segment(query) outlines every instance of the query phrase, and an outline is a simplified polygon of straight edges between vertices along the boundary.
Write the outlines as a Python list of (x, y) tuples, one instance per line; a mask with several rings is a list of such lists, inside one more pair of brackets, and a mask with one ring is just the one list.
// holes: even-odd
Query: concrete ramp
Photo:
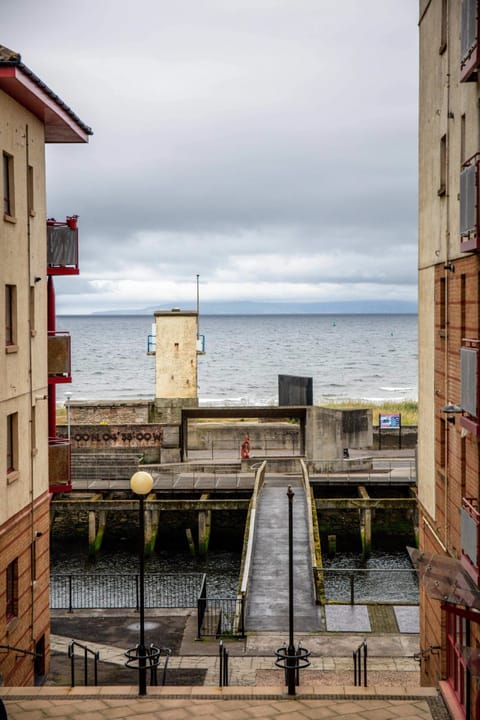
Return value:
[(267, 476), (257, 506), (255, 543), (248, 592), (246, 616), (246, 631), (289, 631), (288, 562), (288, 506), (287, 489), (289, 483), (294, 491), (293, 506), (293, 553), (294, 575), (294, 623), (295, 631), (306, 632), (321, 630), (320, 608), (315, 604), (313, 580), (308, 538), (307, 507), (303, 485), (298, 477)]

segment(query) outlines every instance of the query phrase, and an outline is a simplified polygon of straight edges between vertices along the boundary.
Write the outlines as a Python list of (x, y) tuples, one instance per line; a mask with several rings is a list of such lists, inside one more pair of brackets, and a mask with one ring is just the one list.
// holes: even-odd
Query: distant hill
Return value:
[[(417, 302), (412, 302), (378, 300), (380, 301), (312, 302), (305, 303), (295, 302), (263, 302), (249, 301), (227, 302), (201, 302), (200, 307), (200, 314), (205, 315), (220, 315), (303, 314), (417, 314)], [(186, 310), (195, 308), (195, 302), (189, 302), (183, 303), (174, 302), (170, 303), (160, 303), (154, 306), (136, 310), (128, 309), (92, 312), (91, 315), (152, 315), (157, 310), (166, 310), (176, 307)]]

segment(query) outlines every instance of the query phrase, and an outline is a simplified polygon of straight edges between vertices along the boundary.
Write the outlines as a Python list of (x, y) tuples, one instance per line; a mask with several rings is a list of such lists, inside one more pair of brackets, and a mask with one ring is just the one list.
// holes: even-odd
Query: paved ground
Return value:
[(209, 692), (199, 688), (184, 688), (174, 697), (168, 688), (152, 690), (146, 698), (137, 698), (135, 688), (119, 688), (104, 688), (102, 692), (85, 694), (85, 690), (80, 688), (55, 694), (39, 691), (36, 696), (20, 693), (18, 688), (4, 696), (9, 720), (40, 720), (45, 717), (60, 720), (112, 720), (140, 718), (144, 720), (185, 720), (189, 718), (208, 718), (212, 720), (249, 720), (254, 718), (292, 720), (296, 719), (315, 720), (399, 720), (449, 720), (442, 702), (432, 691), (412, 695), (400, 690), (397, 694), (388, 696), (380, 692), (371, 691), (357, 694), (346, 692), (344, 688), (336, 688), (334, 693), (323, 694), (312, 688), (305, 688), (293, 698), (288, 698), (281, 688), (257, 688), (244, 693), (241, 688), (213, 689)]

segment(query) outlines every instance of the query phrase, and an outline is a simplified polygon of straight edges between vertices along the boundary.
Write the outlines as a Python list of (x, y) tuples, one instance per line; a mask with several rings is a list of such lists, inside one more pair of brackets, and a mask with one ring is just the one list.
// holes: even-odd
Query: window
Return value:
[(37, 449), (36, 440), (36, 409), (34, 405), (31, 409), (31, 449), (32, 455), (36, 455), (38, 451)]
[(16, 285), (5, 285), (5, 344), (7, 348), (7, 353), (10, 349), (10, 352), (16, 344), (17, 339), (16, 306)]
[(471, 624), (479, 621), (474, 613), (448, 604), (445, 608), (446, 632), (446, 659), (447, 681), (453, 689), (457, 700), (465, 713), (465, 717), (470, 717), (470, 687), (471, 679), (467, 664), (462, 652), (464, 648), (469, 648), (471, 644)]
[(27, 172), (27, 194), (28, 212), (31, 217), (35, 216), (34, 193), (34, 172), (33, 167), (29, 165)]
[(446, 134), (441, 137), (440, 144), (440, 182), (438, 190), (438, 195), (443, 197), (446, 193), (447, 183), (447, 136)]
[(4, 219), (8, 219), (13, 218), (15, 213), (14, 200), (14, 181), (13, 160), (13, 156), (3, 152), (3, 184), (4, 206)]
[(18, 559), (16, 559), (8, 565), (6, 571), (6, 620), (8, 622), (18, 616)]
[(31, 285), (29, 293), (29, 309), (30, 317), (29, 315), (30, 329), (30, 333), (31, 337), (35, 337), (36, 333), (35, 301), (35, 287)]
[(11, 474), (18, 470), (18, 416), (16, 412), (11, 414), (7, 415), (7, 421), (6, 436), (7, 440), (6, 457), (6, 465), (7, 475)]
[(441, 54), (445, 52), (447, 45), (448, 23), (448, 0), (442, 0), (441, 15), (441, 34), (439, 52)]
[(440, 418), (439, 446), (439, 467), (445, 470), (446, 460), (446, 439), (445, 435), (447, 426), (446, 425), (446, 421), (442, 418)]
[(446, 281), (444, 277), (441, 277), (439, 285), (439, 296), (438, 300), (437, 305), (439, 316), (439, 334), (441, 338), (445, 338), (446, 336)]

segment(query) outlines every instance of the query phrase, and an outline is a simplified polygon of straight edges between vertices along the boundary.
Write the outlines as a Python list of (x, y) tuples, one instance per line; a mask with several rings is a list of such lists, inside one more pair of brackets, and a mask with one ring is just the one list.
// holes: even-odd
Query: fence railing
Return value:
[(351, 604), (373, 602), (418, 604), (419, 599), (417, 570), (405, 568), (376, 568), (372, 569), (354, 568), (324, 568), (320, 570), (324, 575), (326, 602), (342, 602)]
[[(132, 608), (139, 609), (139, 574), (52, 574), (50, 580), (50, 603), (52, 609), (66, 609), (71, 612), (77, 609), (93, 609)], [(146, 574), (144, 588), (145, 608), (196, 608), (205, 574), (201, 573), (187, 573), (185, 574)]]
[(204, 596), (198, 598), (198, 639), (205, 637), (238, 636), (245, 637), (244, 614), (244, 597), (238, 594), (237, 598), (209, 598)]

